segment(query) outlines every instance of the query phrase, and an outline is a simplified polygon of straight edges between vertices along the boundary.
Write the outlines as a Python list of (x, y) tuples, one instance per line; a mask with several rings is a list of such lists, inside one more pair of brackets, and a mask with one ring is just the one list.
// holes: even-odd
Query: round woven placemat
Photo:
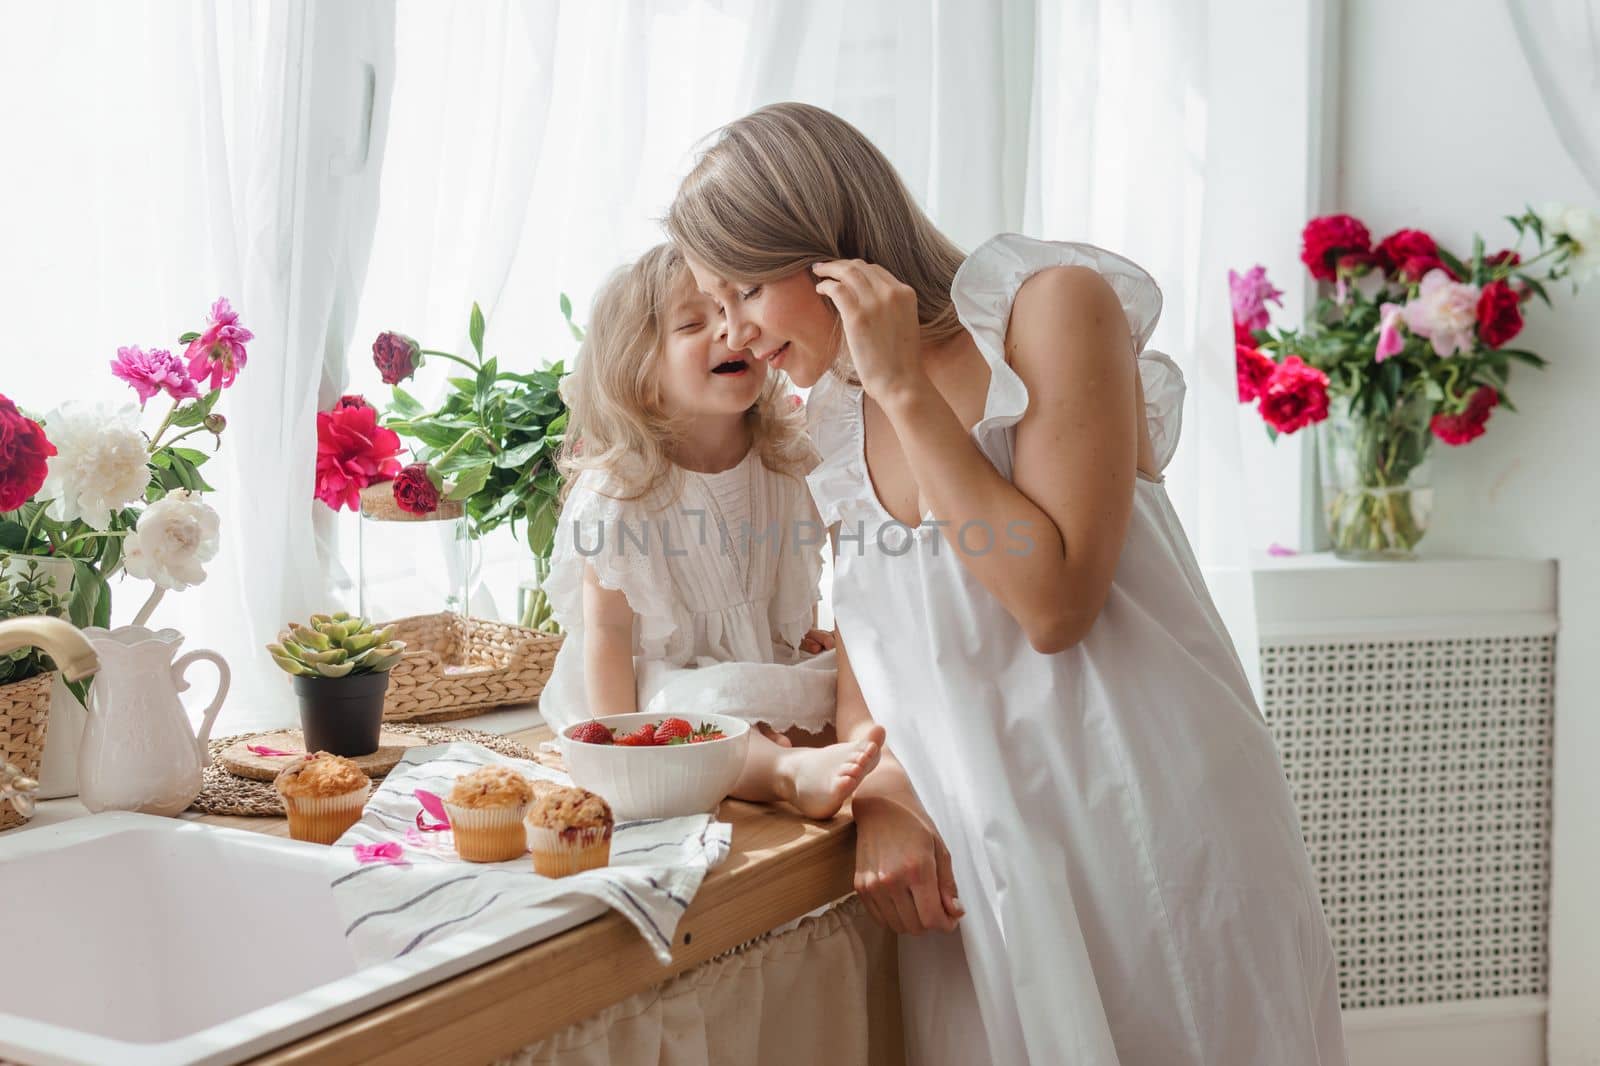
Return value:
[[(270, 734), (272, 730), (211, 740), (208, 746), (213, 760), (204, 770), (202, 790), (189, 809), (204, 814), (269, 817), (281, 817), (286, 812), (272, 783), (252, 780), (234, 775), (215, 760), (222, 751), (235, 744)], [(419, 736), (429, 744), (469, 741), (509, 757), (542, 761), (537, 753), (526, 746), (500, 735), (472, 730), (405, 723), (385, 723), (384, 730)]]

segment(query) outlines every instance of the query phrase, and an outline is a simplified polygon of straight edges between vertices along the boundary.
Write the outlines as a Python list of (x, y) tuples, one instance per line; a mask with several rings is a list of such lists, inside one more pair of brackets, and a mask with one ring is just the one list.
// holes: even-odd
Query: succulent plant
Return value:
[(397, 627), (389, 625), (380, 628), (363, 618), (353, 617), (345, 611), (332, 614), (313, 614), (308, 624), (292, 623), (280, 633), (278, 642), (266, 646), (275, 662), (289, 674), (297, 676), (336, 678), (387, 671), (399, 662), (405, 648), (404, 642), (393, 639)]

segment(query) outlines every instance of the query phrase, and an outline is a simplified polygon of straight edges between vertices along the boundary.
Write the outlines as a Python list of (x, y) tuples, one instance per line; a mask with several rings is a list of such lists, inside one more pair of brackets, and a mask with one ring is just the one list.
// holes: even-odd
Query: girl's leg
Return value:
[(824, 819), (833, 817), (878, 762), (884, 736), (882, 728), (874, 725), (859, 731), (855, 739), (818, 748), (786, 747), (776, 743), (759, 730), (752, 730), (743, 772), (731, 793), (735, 798), (755, 802), (787, 801), (809, 818)]

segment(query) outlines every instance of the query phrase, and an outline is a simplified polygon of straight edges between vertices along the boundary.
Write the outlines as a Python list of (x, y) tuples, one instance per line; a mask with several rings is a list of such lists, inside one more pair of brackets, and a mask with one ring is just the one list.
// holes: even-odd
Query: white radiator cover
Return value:
[[(1360, 564), (1309, 555), (1264, 563), (1256, 571), (1263, 712), (1277, 741), (1308, 846), (1340, 964), (1340, 989), (1354, 1063), (1476, 1060), (1472, 1049), (1494, 1046), (1497, 1066), (1542, 1062), (1543, 1005), (1548, 975), (1553, 694), (1557, 620), (1554, 562), (1496, 559)], [(1465, 1048), (1454, 1045), (1476, 1027)]]

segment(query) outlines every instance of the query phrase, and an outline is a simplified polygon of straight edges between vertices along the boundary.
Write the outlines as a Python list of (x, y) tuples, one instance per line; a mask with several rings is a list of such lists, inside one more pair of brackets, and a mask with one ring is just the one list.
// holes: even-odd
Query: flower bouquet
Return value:
[[(139, 402), (119, 405), (70, 400), (35, 419), (23, 414), (12, 401), (0, 395), (0, 554), (0, 570), (28, 565), (50, 570), (73, 625), (110, 626), (111, 578), (120, 574), (153, 582), (153, 592), (134, 622), (143, 625), (166, 590), (181, 591), (206, 579), (205, 566), (218, 551), (218, 515), (201, 497), (212, 489), (199, 472), (209, 453), (179, 443), (203, 433), (218, 445), (227, 422), (214, 408), (246, 364), (246, 342), (254, 339), (225, 299), (218, 299), (204, 331), (185, 333), (179, 341), (188, 346), (180, 357), (164, 349), (120, 348), (109, 369), (135, 391)], [(140, 418), (148, 401), (162, 393), (172, 402), (153, 434), (141, 431)]]
[[(541, 581), (548, 567), (559, 510), (561, 480), (555, 464), (568, 416), (559, 392), (562, 363), (524, 374), (501, 369), (497, 358), (484, 358), (484, 317), (475, 303), (469, 320), (470, 358), (423, 348), (413, 338), (388, 330), (372, 343), (373, 358), (384, 383), (394, 387), (391, 402), (382, 415), (360, 397), (344, 396), (332, 411), (320, 414), (316, 496), (333, 508), (361, 509), (362, 490), (381, 482), (390, 483), (394, 508), (408, 515), (429, 516), (454, 503), (464, 515), (463, 535), (476, 541), (503, 525), (521, 524)], [(431, 357), (459, 365), (466, 373), (448, 378), (446, 398), (432, 411), (402, 387)], [(518, 610), (521, 625), (549, 633), (559, 632), (541, 592), (535, 589)], [(571, 303), (562, 296), (561, 309), (575, 338), (583, 335), (571, 321)], [(398, 457), (404, 437), (416, 459), (404, 465)]]
[[(1600, 215), (1578, 208), (1553, 206), (1506, 218), (1518, 235), (1513, 246), (1488, 255), (1483, 237), (1475, 235), (1470, 256), (1460, 259), (1420, 229), (1399, 229), (1374, 245), (1367, 228), (1348, 214), (1315, 218), (1303, 230), (1301, 260), (1316, 281), (1331, 283), (1300, 328), (1272, 328), (1267, 305), (1282, 299), (1259, 265), (1242, 274), (1230, 270), (1239, 401), (1256, 405), (1272, 436), (1322, 424), (1320, 456), (1328, 529), (1336, 554), (1354, 558), (1410, 558), (1426, 530), (1432, 495), (1423, 472), (1434, 439), (1456, 447), (1481, 437), (1495, 408), (1515, 410), (1507, 393), (1512, 364), (1547, 365), (1536, 353), (1510, 345), (1524, 327), (1524, 306), (1535, 298), (1550, 306), (1546, 285), (1566, 278), (1576, 286), (1600, 276)], [(1526, 259), (1518, 246), (1532, 238)]]

